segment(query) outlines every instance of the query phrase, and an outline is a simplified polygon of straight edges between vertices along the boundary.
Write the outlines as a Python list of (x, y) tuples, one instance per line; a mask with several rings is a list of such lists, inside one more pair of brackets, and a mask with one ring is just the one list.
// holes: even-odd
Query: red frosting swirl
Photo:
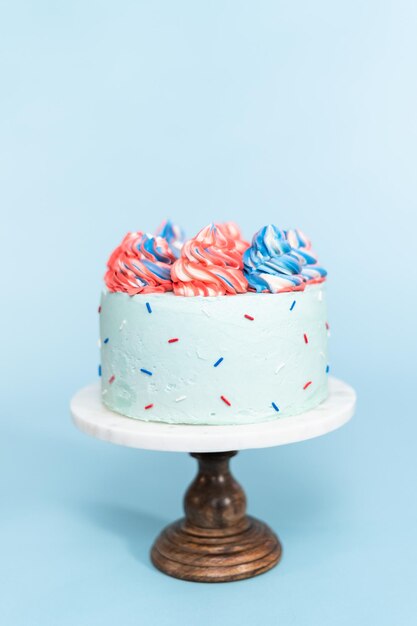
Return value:
[(242, 255), (250, 246), (249, 242), (244, 241), (239, 227), (235, 222), (229, 221), (231, 222), (226, 222), (221, 225), (227, 232), (228, 236), (235, 240), (236, 247)]
[(186, 242), (181, 251), (181, 257), (173, 264), (171, 273), (175, 295), (192, 296), (200, 295), (207, 296), (232, 295), (238, 293), (243, 293), (247, 291), (248, 285), (242, 271), (243, 265), (242, 254), (239, 250), (235, 240), (231, 237), (229, 229), (223, 225), (217, 225), (211, 224), (201, 230), (195, 238)]
[(166, 240), (161, 237), (147, 235), (139, 231), (127, 234), (121, 243), (112, 253), (107, 264), (108, 268), (104, 278), (106, 285), (111, 292), (123, 292), (133, 295), (140, 293), (145, 293), (172, 291), (172, 282), (170, 276), (170, 270), (175, 258)]

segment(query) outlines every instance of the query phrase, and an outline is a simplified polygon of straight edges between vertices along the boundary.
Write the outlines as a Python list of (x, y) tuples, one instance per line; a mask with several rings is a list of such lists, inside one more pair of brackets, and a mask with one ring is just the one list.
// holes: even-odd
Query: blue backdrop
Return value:
[[(2, 492), (0, 582), (2, 622), (8, 626), (50, 626), (217, 624), (293, 624), (297, 626), (406, 625), (415, 623), (416, 601), (416, 312), (415, 266), (417, 121), (416, 116), (417, 4), (411, 0), (287, 1), (81, 1), (61, 2), (8, 0), (0, 6), (1, 88), (0, 153), (1, 201), (1, 472)], [(239, 220), (247, 237), (265, 223), (301, 227), (310, 235), (329, 274), (332, 372), (354, 385), (359, 395), (358, 413), (352, 423), (327, 437), (286, 447), (241, 453), (233, 462), (234, 473), (247, 489), (250, 511), (269, 522), (286, 546), (281, 565), (262, 577), (228, 585), (198, 585), (167, 578), (149, 565), (148, 548), (161, 527), (181, 514), (181, 497), (195, 470), (195, 461), (184, 454), (132, 451), (81, 436), (70, 423), (68, 404), (72, 393), (96, 377), (98, 321), (96, 312), (106, 258), (128, 229), (153, 229), (165, 215), (181, 222), (190, 236), (211, 220)]]

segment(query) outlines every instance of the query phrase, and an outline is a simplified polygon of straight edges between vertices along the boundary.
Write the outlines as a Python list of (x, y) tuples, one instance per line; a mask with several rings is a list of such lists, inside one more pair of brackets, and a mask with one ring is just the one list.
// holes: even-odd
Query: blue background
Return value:
[[(417, 4), (412, 1), (183, 1), (115, 2), (76, 0), (65, 3), (11, 0), (1, 3), (0, 26), (1, 68), (0, 169), (1, 187), (1, 449), (0, 586), (2, 622), (6, 626), (180, 624), (406, 625), (415, 623), (416, 602), (416, 315), (415, 264), (417, 123), (416, 114)], [(332, 373), (355, 385), (360, 399), (355, 420), (339, 431), (316, 440), (280, 448), (243, 452), (233, 462), (234, 473), (247, 490), (250, 510), (277, 530), (286, 548), (281, 566), (258, 578), (228, 585), (197, 585), (168, 578), (151, 568), (147, 551), (160, 528), (181, 514), (181, 497), (195, 471), (195, 462), (185, 454), (133, 451), (84, 437), (70, 423), (68, 405), (71, 394), (97, 376), (97, 307), (106, 257), (127, 230), (153, 229), (165, 215), (182, 223), (190, 236), (211, 220), (238, 220), (248, 237), (264, 223), (301, 227), (310, 235), (323, 263), (329, 270)]]

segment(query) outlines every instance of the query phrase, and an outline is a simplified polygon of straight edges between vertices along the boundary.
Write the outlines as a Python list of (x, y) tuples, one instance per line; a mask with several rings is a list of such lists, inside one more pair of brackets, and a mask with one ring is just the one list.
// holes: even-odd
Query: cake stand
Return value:
[(279, 562), (282, 552), (282, 547), (275, 533), (264, 523), (246, 514), (246, 495), (229, 470), (229, 460), (240, 450), (275, 446), (297, 442), (323, 435), (340, 427), (353, 416), (356, 399), (355, 391), (347, 384), (337, 379), (329, 377), (329, 397), (315, 409), (296, 416), (257, 424), (226, 426), (174, 425), (136, 420), (119, 415), (105, 408), (101, 401), (99, 382), (80, 390), (71, 400), (71, 411), (75, 425), (86, 434), (120, 445), (151, 450), (189, 452), (198, 462), (198, 473), (184, 496), (185, 517), (167, 526), (155, 541), (151, 551), (151, 559), (155, 566), (168, 575), (186, 580), (205, 582), (225, 582), (249, 578), (267, 571)]

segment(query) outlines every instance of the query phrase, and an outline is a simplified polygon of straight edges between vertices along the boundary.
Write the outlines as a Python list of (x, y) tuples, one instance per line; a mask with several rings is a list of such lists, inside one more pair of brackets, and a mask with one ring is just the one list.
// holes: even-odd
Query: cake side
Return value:
[(130, 417), (146, 420), (188, 424), (240, 424), (260, 422), (299, 414), (315, 407), (327, 397), (327, 319), (325, 283), (307, 285), (304, 291), (277, 293), (246, 293), (229, 297), (222, 296), (185, 298), (168, 293), (153, 293), (134, 295), (106, 292), (102, 294), (100, 321), (101, 347), (102, 400), (109, 409)]

